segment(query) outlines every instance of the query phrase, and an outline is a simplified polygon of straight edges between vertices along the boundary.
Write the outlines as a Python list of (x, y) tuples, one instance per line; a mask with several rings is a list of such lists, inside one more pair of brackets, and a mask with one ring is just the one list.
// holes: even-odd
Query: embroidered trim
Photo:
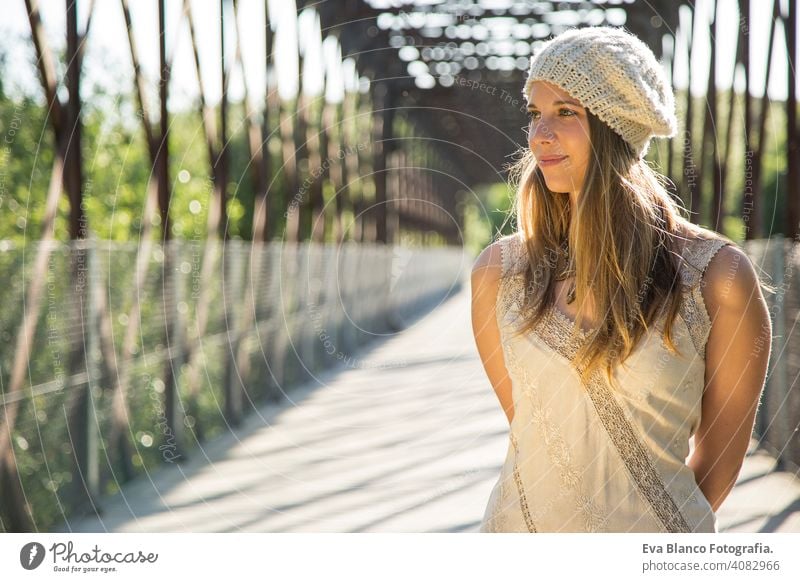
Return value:
[(497, 486), (498, 487), (497, 496), (491, 510), (490, 516), (482, 526), (480, 531), (487, 533), (502, 533), (508, 529), (508, 519), (504, 509), (507, 496), (506, 491), (506, 481), (502, 474)]
[(502, 276), (505, 277), (519, 272), (522, 266), (522, 259), (525, 253), (525, 250), (523, 242), (518, 234), (514, 234), (499, 239), (501, 252)]
[[(590, 532), (605, 531), (607, 519), (605, 510), (585, 495), (582, 485), (582, 475), (575, 465), (568, 445), (551, 419), (551, 410), (543, 405), (535, 383), (530, 378), (526, 369), (520, 366), (511, 346), (507, 345), (505, 352), (506, 360), (514, 375), (522, 380), (522, 392), (531, 405), (531, 419), (536, 425), (543, 439), (550, 462), (558, 471), (560, 480), (564, 487), (564, 494), (569, 490), (574, 490), (578, 509), (583, 516), (585, 531)], [(542, 504), (534, 515), (543, 516), (551, 509), (557, 499), (552, 497)]]
[[(574, 490), (578, 509), (583, 518), (585, 531), (590, 533), (595, 532), (605, 531), (607, 520), (604, 509), (588, 497), (583, 491), (581, 474), (575, 467), (569, 447), (550, 418), (552, 413), (550, 409), (544, 407), (539, 399), (534, 400), (533, 395), (530, 395), (533, 408), (532, 419), (537, 423), (551, 461), (558, 469), (561, 482), (566, 489)], [(545, 513), (545, 507), (541, 511)], [(547, 506), (547, 511), (551, 507)]]
[(522, 306), (524, 294), (523, 290), (524, 284), (524, 278), (522, 262), (524, 247), (519, 237), (515, 235), (500, 239), (500, 244), (502, 264), (502, 276), (499, 283), (495, 307), (498, 326), (502, 334), (507, 317), (509, 325)]
[(498, 290), (496, 305), (498, 324), (502, 322), (508, 314), (518, 311), (521, 306), (522, 291), (521, 276), (514, 276), (512, 277), (505, 277), (500, 280)]
[(509, 500), (509, 495), (508, 490), (511, 485), (508, 476), (501, 476), (498, 487), (499, 496), (494, 507), (492, 516), (483, 530), (493, 533), (530, 533), (526, 525), (522, 524), (519, 520), (510, 521), (508, 512), (512, 510), (512, 506), (519, 506), (517, 500)]
[[(679, 270), (683, 289), (683, 295), (680, 314), (689, 331), (690, 338), (697, 354), (705, 360), (705, 347), (710, 332), (711, 322), (702, 294), (703, 281), (702, 277), (708, 265), (718, 251), (730, 243), (720, 239), (695, 239), (684, 247)], [(498, 302), (501, 308), (499, 314), (504, 317), (511, 309), (521, 307), (523, 295), (523, 280), (521, 264), (525, 248), (518, 234), (500, 238), (501, 248), (503, 278), (501, 282)], [(567, 352), (575, 352), (589, 337), (594, 330), (584, 330), (559, 310), (554, 304), (547, 308), (552, 321), (542, 327), (549, 327), (543, 334), (561, 333), (565, 330), (571, 335), (577, 336), (576, 340), (571, 341), (562, 355), (568, 359), (575, 359)]]
[(502, 532), (508, 529), (508, 518), (505, 511), (507, 496), (507, 483), (505, 478), (502, 478), (499, 484), (499, 495), (497, 509), (493, 516), (495, 531)]
[(701, 358), (705, 360), (705, 349), (711, 327), (711, 321), (702, 294), (704, 283), (702, 278), (711, 260), (721, 248), (729, 244), (726, 240), (715, 239), (698, 239), (684, 249), (684, 260), (681, 265), (681, 276), (684, 287), (684, 299), (681, 314), (689, 330), (691, 339), (697, 353)]
[(666, 488), (660, 476), (652, 464), (647, 450), (626, 417), (622, 408), (616, 400), (599, 372), (593, 374), (587, 385), (587, 391), (606, 430), (638, 489), (640, 494), (648, 503), (668, 533), (683, 533), (691, 531), (688, 524)]
[(513, 474), (518, 493), (520, 505), (527, 528), (530, 533), (537, 533), (537, 530), (531, 516), (523, 483), (519, 470), (517, 459), (519, 455), (519, 446), (516, 438), (513, 434), (510, 434), (510, 439), (515, 453), (513, 469)]
[[(592, 374), (586, 389), (591, 401), (607, 433), (622, 459), (640, 493), (668, 532), (691, 532), (688, 525), (651, 462), (648, 453), (602, 375), (600, 370)], [(568, 318), (554, 316), (552, 308), (545, 322), (536, 332), (539, 338), (549, 347), (573, 364), (582, 340), (570, 333), (573, 328)]]

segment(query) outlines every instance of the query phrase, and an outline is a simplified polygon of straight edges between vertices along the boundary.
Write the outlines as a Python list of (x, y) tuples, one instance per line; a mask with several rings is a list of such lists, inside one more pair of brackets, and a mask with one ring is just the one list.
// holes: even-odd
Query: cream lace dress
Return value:
[(521, 302), (523, 270), (527, 267), (526, 249), (520, 234), (500, 238), (503, 272), (497, 299), (497, 317), (506, 366), (511, 378), (515, 414), (510, 429), (507, 457), (492, 492), (480, 527), (481, 532), (716, 532), (716, 517), (685, 462), (689, 452), (689, 442), (700, 421), (705, 365), (705, 346), (711, 326), (701, 292), (702, 276), (713, 255), (729, 242), (717, 239), (696, 238), (687, 243), (682, 255), (680, 274), (683, 287), (683, 307), (673, 326), (673, 339), (682, 357), (669, 351), (662, 338), (663, 320), (648, 332), (629, 359), (615, 370), (615, 379), (622, 389), (612, 391), (602, 373), (583, 386), (571, 361), (588, 334), (580, 330), (572, 334), (572, 321), (555, 306), (550, 307), (545, 320), (528, 335), (512, 336), (513, 324)]

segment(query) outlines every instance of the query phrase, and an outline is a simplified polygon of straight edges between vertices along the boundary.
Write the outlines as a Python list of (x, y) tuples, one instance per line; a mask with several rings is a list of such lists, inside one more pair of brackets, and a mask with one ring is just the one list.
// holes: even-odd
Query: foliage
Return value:
[(509, 217), (512, 209), (513, 194), (508, 185), (504, 183), (496, 183), (482, 186), (476, 190), (463, 206), (465, 225), (465, 245), (469, 253), (474, 256), (499, 236), (513, 233), (514, 223)]
[[(130, 99), (116, 102), (110, 111), (86, 106), (82, 120), (83, 139), (84, 209), (90, 231), (100, 240), (138, 241), (143, 234), (144, 202), (153, 170), (140, 121), (134, 114)], [(36, 241), (42, 237), (41, 229), (54, 155), (54, 139), (45, 107), (30, 97), (15, 101), (0, 93), (0, 209), (11, 215), (0, 224), (0, 239), (19, 243)], [(213, 190), (208, 150), (199, 115), (194, 111), (176, 113), (171, 116), (169, 137), (171, 194), (170, 216), (173, 237), (195, 240), (205, 240), (208, 208)], [(229, 164), (227, 213), (229, 235), (233, 238), (249, 239), (252, 235), (254, 187), (250, 174), (243, 106), (235, 104), (230, 107), (231, 129), (227, 150)], [(68, 241), (67, 221), (70, 209), (67, 199), (62, 197), (54, 235), (57, 240)], [(160, 238), (160, 218), (156, 210), (152, 224), (153, 238)]]

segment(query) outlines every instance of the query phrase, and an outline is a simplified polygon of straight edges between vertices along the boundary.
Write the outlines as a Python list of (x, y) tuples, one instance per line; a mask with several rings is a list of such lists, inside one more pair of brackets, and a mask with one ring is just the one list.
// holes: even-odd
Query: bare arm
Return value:
[(772, 330), (767, 306), (758, 283), (757, 275), (747, 256), (738, 248), (727, 246), (721, 249), (708, 266), (705, 276), (706, 285), (702, 292), (712, 324), (706, 348), (705, 389), (702, 402), (702, 418), (695, 436), (695, 448), (688, 462), (694, 472), (700, 488), (716, 512), (733, 487), (742, 465), (752, 431), (759, 399), (765, 380), (769, 356)]
[(496, 302), (502, 271), (502, 264), (499, 243), (494, 243), (486, 248), (479, 256), (474, 264), (471, 277), (472, 299), (471, 309), (473, 334), (484, 368), (510, 424), (514, 415), (511, 385), (504, 359), (499, 330), (496, 319)]

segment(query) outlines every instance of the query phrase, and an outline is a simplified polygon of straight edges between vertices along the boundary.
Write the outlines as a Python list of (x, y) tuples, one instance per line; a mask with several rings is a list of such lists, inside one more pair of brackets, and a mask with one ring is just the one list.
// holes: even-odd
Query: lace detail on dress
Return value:
[(517, 234), (505, 236), (499, 239), (502, 263), (502, 275), (504, 278), (514, 274), (518, 274), (525, 269), (524, 259), (526, 254), (526, 248), (520, 234), (516, 233)]
[(498, 493), (491, 512), (490, 517), (481, 529), (482, 532), (489, 533), (500, 533), (508, 531), (507, 502), (507, 484), (506, 479), (501, 476), (498, 486)]
[(545, 344), (568, 361), (573, 362), (583, 342), (588, 341), (588, 335), (578, 328), (552, 304), (547, 311), (540, 325), (536, 328), (535, 333)]
[(503, 327), (501, 324), (507, 315), (518, 313), (522, 305), (523, 297), (523, 278), (520, 274), (514, 276), (502, 278), (499, 283), (496, 307), (499, 329)]
[(511, 432), (510, 440), (514, 450), (514, 456), (513, 475), (516, 485), (519, 498), (519, 502), (527, 528), (530, 533), (536, 533), (537, 531), (529, 509), (523, 481), (520, 474), (517, 462), (519, 455), (519, 446), (516, 438)]
[(512, 235), (499, 239), (502, 262), (502, 276), (499, 284), (496, 308), (499, 328), (503, 328), (502, 322), (508, 314), (518, 313), (523, 303), (524, 297), (523, 291), (524, 285), (525, 256), (526, 250), (519, 235)]
[(707, 267), (711, 260), (718, 251), (729, 243), (719, 239), (697, 239), (686, 246), (683, 255), (680, 271), (682, 283), (685, 288), (684, 297), (681, 313), (689, 331), (692, 342), (699, 356), (705, 360), (705, 348), (711, 327), (711, 321), (702, 294), (702, 289), (705, 284), (703, 276)]
[[(647, 451), (604, 378), (599, 370), (593, 373), (587, 386), (587, 393), (608, 435), (621, 457), (641, 495), (647, 502), (667, 532), (686, 532), (691, 530), (665, 486), (654, 466)], [(582, 341), (588, 341), (585, 336), (579, 337), (571, 333), (574, 329), (567, 317), (552, 308), (543, 324), (537, 328), (536, 334), (547, 346), (574, 365), (576, 356)]]
[[(679, 271), (683, 288), (683, 297), (681, 315), (689, 331), (691, 339), (697, 353), (705, 359), (705, 347), (711, 327), (711, 322), (702, 294), (704, 284), (703, 275), (708, 265), (716, 253), (729, 242), (719, 239), (694, 239), (685, 246)], [(526, 249), (519, 233), (499, 239), (502, 259), (502, 278), (498, 295), (498, 316), (502, 318), (512, 311), (518, 311), (524, 300), (524, 277)], [(558, 346), (556, 351), (571, 361), (584, 341), (588, 340), (591, 332), (582, 329), (559, 311), (555, 305), (551, 305), (546, 320), (540, 327), (538, 334), (546, 343)], [(561, 336), (565, 335), (571, 338), (568, 342), (552, 341), (553, 336)]]
[(587, 392), (607, 432), (630, 474), (640, 494), (647, 502), (667, 532), (673, 533), (690, 532), (688, 524), (666, 488), (660, 476), (653, 465), (647, 450), (605, 381), (601, 376), (602, 372), (595, 372), (587, 385)]
[[(513, 375), (521, 381), (521, 392), (527, 399), (531, 407), (531, 417), (542, 437), (550, 461), (557, 471), (565, 492), (573, 489), (577, 499), (581, 500), (577, 508), (583, 516), (585, 531), (590, 532), (605, 531), (607, 518), (604, 509), (585, 495), (581, 473), (576, 466), (567, 442), (560, 433), (556, 424), (552, 419), (552, 410), (543, 404), (535, 382), (531, 380), (527, 370), (519, 364), (511, 347), (507, 346), (505, 352), (506, 360)], [(523, 510), (533, 521), (539, 516), (545, 515), (558, 499), (550, 498), (531, 516), (531, 512), (526, 503)], [(516, 444), (516, 439), (512, 436), (512, 442)], [(521, 492), (522, 483), (518, 483)]]

